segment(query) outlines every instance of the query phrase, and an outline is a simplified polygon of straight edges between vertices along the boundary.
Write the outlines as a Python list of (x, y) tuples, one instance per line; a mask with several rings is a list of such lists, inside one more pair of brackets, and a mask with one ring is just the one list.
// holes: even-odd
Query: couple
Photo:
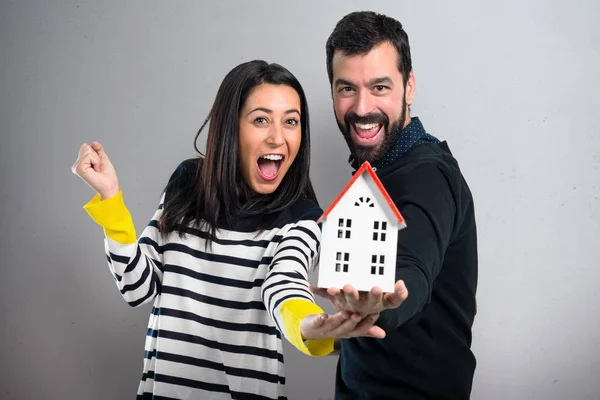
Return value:
[[(281, 336), (306, 355), (323, 356), (334, 353), (334, 341), (339, 339), (341, 347), (336, 380), (336, 399), (467, 399), (470, 391), (476, 361), (470, 349), (477, 276), (476, 228), (471, 194), (446, 144), (426, 133), (418, 118), (409, 116), (415, 88), (408, 38), (399, 21), (373, 12), (355, 12), (340, 20), (326, 43), (327, 65), (336, 120), (349, 148), (354, 169), (368, 159), (409, 225), (399, 233), (395, 292), (382, 294), (379, 288), (361, 294), (347, 284), (344, 288), (310, 288), (307, 272), (317, 267), (320, 237), (317, 220), (322, 214), (309, 178), (310, 146), (308, 106), (302, 87), (288, 69), (258, 60), (237, 65), (223, 80), (212, 107), (205, 155), (181, 163), (168, 181), (155, 214), (139, 238), (123, 199), (115, 170), (100, 143), (83, 144), (72, 170), (98, 193), (84, 207), (94, 221), (103, 227), (108, 264), (122, 296), (133, 307), (153, 301), (146, 338), (143, 372), (137, 395), (139, 399), (283, 399), (285, 381)], [(314, 302), (314, 293), (329, 300), (338, 312), (329, 316)]]

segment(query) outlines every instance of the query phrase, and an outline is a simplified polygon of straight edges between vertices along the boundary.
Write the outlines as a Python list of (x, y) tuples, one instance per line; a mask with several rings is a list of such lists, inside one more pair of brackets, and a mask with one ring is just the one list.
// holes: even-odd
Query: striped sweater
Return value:
[(315, 266), (321, 232), (316, 222), (322, 211), (312, 202), (302, 201), (284, 212), (275, 227), (258, 234), (250, 229), (219, 229), (209, 252), (203, 247), (208, 233), (189, 228), (182, 240), (176, 231), (163, 239), (156, 226), (163, 210), (164, 194), (152, 219), (138, 238), (129, 212), (120, 191), (116, 196), (102, 201), (97, 194), (84, 208), (93, 220), (103, 228), (105, 235), (104, 242), (109, 268), (124, 299), (134, 307), (153, 301), (146, 335), (142, 377), (137, 392), (137, 399), (285, 399), (285, 378), (281, 335), (306, 355), (325, 355), (333, 351), (333, 339), (301, 341), (300, 322), (307, 315), (323, 312), (308, 289), (307, 272)]

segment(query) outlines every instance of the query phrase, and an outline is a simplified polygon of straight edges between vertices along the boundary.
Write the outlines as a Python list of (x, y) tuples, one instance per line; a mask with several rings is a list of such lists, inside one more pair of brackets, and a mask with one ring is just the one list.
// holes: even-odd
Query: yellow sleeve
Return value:
[(318, 305), (307, 300), (301, 299), (291, 299), (284, 302), (281, 307), (281, 314), (284, 326), (285, 334), (289, 341), (299, 350), (305, 354), (312, 356), (325, 356), (334, 351), (334, 338), (321, 339), (317, 340), (309, 340), (303, 341), (301, 331), (301, 322), (307, 316), (313, 314), (319, 314), (324, 312)]
[(120, 244), (132, 244), (137, 241), (137, 237), (135, 227), (130, 213), (125, 204), (123, 198), (121, 189), (118, 194), (108, 199), (102, 200), (97, 193), (88, 203), (83, 206), (84, 209), (93, 220), (104, 229), (105, 235), (109, 238)]

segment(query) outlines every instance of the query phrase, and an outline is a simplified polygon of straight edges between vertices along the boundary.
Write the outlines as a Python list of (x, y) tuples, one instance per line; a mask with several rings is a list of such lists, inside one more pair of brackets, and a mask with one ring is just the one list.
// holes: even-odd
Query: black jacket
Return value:
[(476, 362), (471, 349), (471, 330), (476, 312), (476, 292), (478, 271), (477, 238), (473, 199), (470, 191), (457, 163), (445, 142), (421, 144), (413, 147), (389, 166), (376, 172), (406, 221), (408, 227), (399, 231), (396, 278), (404, 280), (409, 293), (407, 300), (397, 309), (384, 311), (376, 323), (386, 331), (386, 339), (361, 338), (342, 340), (336, 380), (336, 399), (469, 399)]

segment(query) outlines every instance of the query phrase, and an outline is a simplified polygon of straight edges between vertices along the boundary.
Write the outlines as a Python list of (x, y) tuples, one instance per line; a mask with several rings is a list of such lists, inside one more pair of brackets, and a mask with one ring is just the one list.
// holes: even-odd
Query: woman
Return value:
[(212, 107), (205, 156), (183, 162), (171, 176), (152, 219), (139, 238), (124, 202), (115, 171), (101, 143), (83, 144), (73, 170), (98, 193), (84, 208), (104, 230), (108, 264), (122, 295), (132, 307), (154, 301), (146, 338), (143, 374), (138, 391), (138, 398), (191, 398), (204, 399), (263, 398), (276, 399), (284, 397), (284, 375), (281, 334), (302, 352), (309, 355), (325, 355), (333, 351), (333, 338), (366, 335), (373, 325), (376, 315), (363, 319), (344, 311), (328, 317), (314, 302), (306, 276), (318, 257), (320, 232), (316, 220), (321, 215), (309, 178), (310, 145), (308, 107), (302, 87), (293, 75), (281, 66), (259, 60), (238, 65), (224, 78)]

